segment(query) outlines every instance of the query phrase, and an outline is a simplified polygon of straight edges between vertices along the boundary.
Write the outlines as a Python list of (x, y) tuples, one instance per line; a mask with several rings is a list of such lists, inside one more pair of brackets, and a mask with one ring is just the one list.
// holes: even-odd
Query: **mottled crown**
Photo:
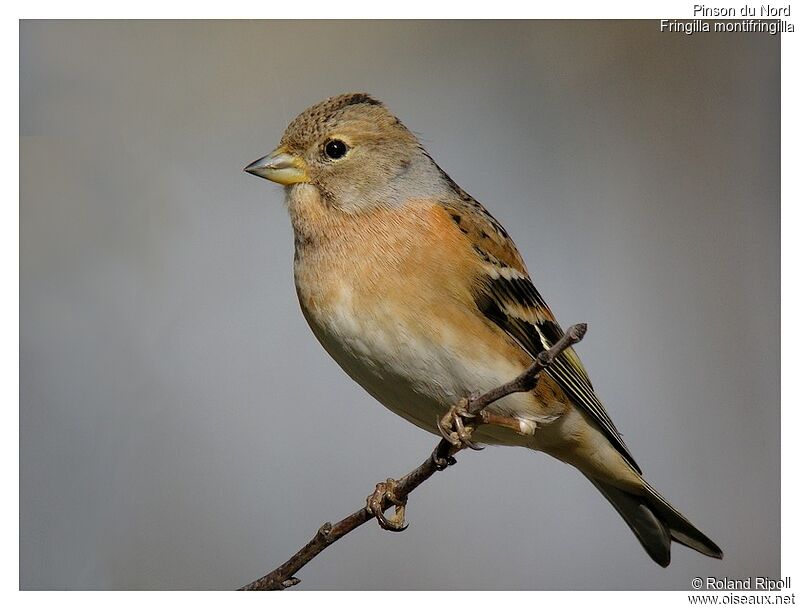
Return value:
[(290, 123), (284, 133), (281, 144), (289, 148), (296, 147), (302, 148), (305, 144), (335, 129), (337, 125), (346, 121), (353, 122), (363, 122), (363, 128), (369, 131), (373, 129), (393, 125), (401, 125), (398, 119), (392, 115), (383, 103), (366, 93), (346, 93), (325, 100), (306, 109)]

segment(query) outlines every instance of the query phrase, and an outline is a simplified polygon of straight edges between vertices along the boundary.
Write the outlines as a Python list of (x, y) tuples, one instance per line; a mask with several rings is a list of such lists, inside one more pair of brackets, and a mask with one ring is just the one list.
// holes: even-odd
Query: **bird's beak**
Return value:
[(306, 172), (306, 166), (302, 159), (288, 153), (280, 147), (269, 154), (255, 161), (243, 169), (246, 172), (283, 185), (287, 185), (310, 181)]

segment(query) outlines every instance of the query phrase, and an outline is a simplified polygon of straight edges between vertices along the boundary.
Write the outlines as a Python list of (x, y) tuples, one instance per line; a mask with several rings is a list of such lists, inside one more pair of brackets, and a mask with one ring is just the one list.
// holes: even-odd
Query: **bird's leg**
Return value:
[(536, 428), (536, 422), (513, 417), (508, 417), (497, 415), (483, 410), (478, 414), (480, 423), (485, 424), (489, 424), (510, 429), (520, 435), (533, 435)]
[[(469, 399), (464, 398), (454, 405), (438, 420), (437, 425), (442, 436), (455, 447), (460, 448), (465, 446), (475, 450), (479, 450), (483, 448), (472, 441), (471, 436), (476, 424), (480, 423), (480, 418), (468, 410)], [(464, 420), (472, 421), (475, 423), (465, 425)]]
[[(375, 490), (371, 495), (367, 497), (366, 506), (367, 511), (375, 517), (382, 529), (398, 532), (404, 530), (408, 527), (405, 523), (405, 516), (406, 498), (398, 498), (395, 494), (395, 489), (397, 482), (393, 479), (389, 478), (384, 482), (377, 483)], [(384, 514), (383, 507), (384, 500), (388, 502), (395, 507), (395, 513), (393, 517), (388, 517)]]

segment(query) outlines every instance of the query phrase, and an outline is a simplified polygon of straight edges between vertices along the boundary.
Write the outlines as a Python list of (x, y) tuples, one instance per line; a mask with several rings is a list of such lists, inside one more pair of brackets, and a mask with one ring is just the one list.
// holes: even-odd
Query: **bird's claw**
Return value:
[(447, 446), (441, 443), (437, 446), (432, 455), (433, 464), (437, 471), (442, 471), (448, 467), (457, 464), (456, 458), (449, 454), (452, 447), (448, 442)]
[[(377, 483), (375, 490), (371, 495), (367, 497), (366, 506), (367, 511), (375, 517), (381, 528), (390, 531), (399, 532), (405, 530), (408, 526), (405, 522), (405, 515), (406, 499), (397, 497), (395, 493), (397, 482), (393, 479), (389, 478), (384, 482)], [(387, 517), (384, 512), (383, 507), (384, 499), (395, 507), (395, 514), (391, 517)]]
[(472, 441), (471, 436), (475, 426), (464, 423), (464, 420), (474, 420), (478, 417), (467, 409), (469, 403), (468, 399), (461, 399), (458, 403), (452, 406), (437, 422), (438, 428), (443, 438), (456, 448), (467, 447), (474, 450), (482, 450), (483, 447)]

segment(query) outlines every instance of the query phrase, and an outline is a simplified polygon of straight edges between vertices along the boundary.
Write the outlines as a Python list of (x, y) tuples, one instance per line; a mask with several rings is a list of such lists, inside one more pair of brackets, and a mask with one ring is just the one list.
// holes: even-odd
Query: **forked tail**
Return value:
[(672, 539), (707, 556), (721, 559), (723, 554), (720, 548), (711, 540), (693, 525), (646, 482), (639, 496), (620, 489), (604, 481), (589, 477), (589, 479), (612, 504), (632, 530), (650, 557), (664, 568), (670, 564), (670, 548)]

